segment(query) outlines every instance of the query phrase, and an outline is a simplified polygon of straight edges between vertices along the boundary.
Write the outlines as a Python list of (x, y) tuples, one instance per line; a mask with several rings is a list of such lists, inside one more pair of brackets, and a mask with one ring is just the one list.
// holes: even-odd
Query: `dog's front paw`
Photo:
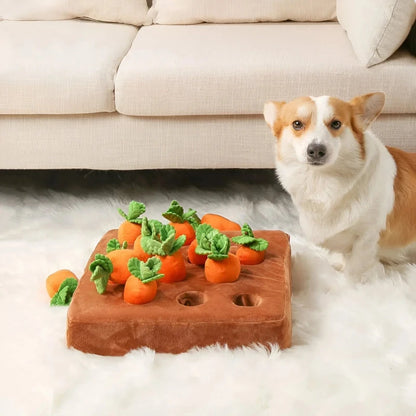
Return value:
[(345, 259), (343, 255), (341, 253), (335, 252), (331, 252), (328, 258), (329, 262), (334, 269), (339, 272), (344, 272), (346, 267)]

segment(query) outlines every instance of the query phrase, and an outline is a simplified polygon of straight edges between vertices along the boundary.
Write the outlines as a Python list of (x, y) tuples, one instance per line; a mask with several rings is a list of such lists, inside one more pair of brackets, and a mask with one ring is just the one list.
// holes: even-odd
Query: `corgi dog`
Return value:
[(347, 276), (359, 281), (366, 281), (375, 277), (384, 263), (410, 262), (416, 259), (416, 155), (386, 146), (370, 131), (369, 126), (381, 112), (385, 101), (385, 93), (377, 92), (353, 98), (350, 102), (327, 96), (298, 98), (290, 102), (267, 102), (264, 107), (264, 118), (276, 139), (276, 172), (282, 185), (290, 195), (298, 212), (300, 225), (307, 239), (334, 252), (342, 253), (344, 257), (343, 268)]

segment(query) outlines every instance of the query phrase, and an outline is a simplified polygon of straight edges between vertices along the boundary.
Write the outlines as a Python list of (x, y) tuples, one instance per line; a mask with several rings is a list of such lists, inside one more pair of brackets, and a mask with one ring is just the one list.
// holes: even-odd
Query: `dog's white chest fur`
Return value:
[(365, 233), (377, 235), (385, 228), (387, 216), (392, 209), (394, 202), (394, 191), (393, 187), (396, 168), (393, 159), (384, 146), (368, 131), (365, 138), (366, 148), (366, 160), (361, 164), (355, 165), (354, 160), (341, 166), (332, 166), (327, 169), (298, 163), (294, 161), (287, 164), (281, 160), (277, 164), (277, 172), (280, 180), (285, 189), (289, 192), (298, 211), (301, 226), (307, 238), (316, 243), (332, 250), (340, 251), (345, 253), (351, 251), (352, 246), (359, 236)]

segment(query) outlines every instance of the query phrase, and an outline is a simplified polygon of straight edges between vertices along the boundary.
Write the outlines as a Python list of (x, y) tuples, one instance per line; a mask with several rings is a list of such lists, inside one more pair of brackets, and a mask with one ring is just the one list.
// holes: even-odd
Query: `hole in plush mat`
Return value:
[(234, 295), (233, 302), (235, 305), (240, 306), (251, 307), (260, 305), (261, 301), (262, 301), (261, 297), (255, 294), (240, 294), (235, 296)]
[(188, 291), (190, 292), (185, 292), (179, 295), (178, 294), (177, 300), (181, 305), (188, 306), (197, 306), (203, 304), (205, 301), (205, 296), (202, 292), (194, 291)]

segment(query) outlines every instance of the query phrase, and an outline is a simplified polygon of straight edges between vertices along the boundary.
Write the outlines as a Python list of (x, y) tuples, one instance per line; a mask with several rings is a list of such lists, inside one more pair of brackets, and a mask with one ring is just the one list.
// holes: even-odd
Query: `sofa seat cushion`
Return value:
[(130, 50), (120, 66), (116, 79), (116, 107), (119, 112), (129, 115), (152, 115), (156, 116), (201, 115), (261, 114), (264, 102), (271, 99), (286, 100), (305, 95), (331, 95), (346, 99), (371, 91), (384, 90), (387, 96), (385, 113), (416, 113), (416, 81), (415, 72), (416, 58), (404, 50), (398, 50), (388, 61), (368, 69), (358, 61), (345, 32), (337, 22), (312, 23), (285, 22), (281, 23), (229, 24), (206, 24), (183, 26), (172, 26), (155, 25), (141, 28)]
[(0, 101), (0, 114), (71, 114), (115, 111), (114, 96), (114, 76), (121, 60), (128, 50), (137, 32), (137, 28), (127, 25), (76, 20), (66, 21), (0, 21), (0, 89), (2, 97)]

